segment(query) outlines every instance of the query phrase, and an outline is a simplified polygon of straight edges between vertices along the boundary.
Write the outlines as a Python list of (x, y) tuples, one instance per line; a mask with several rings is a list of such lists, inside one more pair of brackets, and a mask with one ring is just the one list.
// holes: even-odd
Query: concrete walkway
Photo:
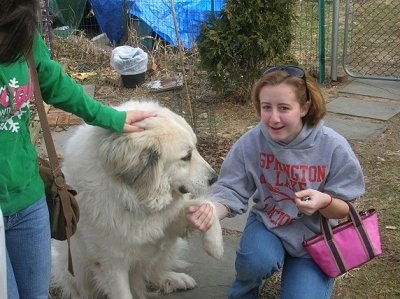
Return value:
[[(328, 113), (325, 119), (326, 124), (340, 133), (350, 140), (364, 140), (378, 135), (385, 131), (387, 121), (396, 114), (400, 112), (400, 82), (355, 79), (340, 91), (338, 98), (332, 101), (327, 105)], [(168, 295), (161, 295), (157, 298), (172, 299), (178, 298), (197, 299), (225, 299), (227, 290), (235, 275), (234, 266), (235, 252), (240, 239), (240, 233), (230, 234), (224, 237), (225, 254), (221, 261), (217, 261), (207, 255), (201, 247), (199, 235), (195, 232), (189, 239), (189, 247), (184, 258), (192, 264), (184, 272), (190, 275), (197, 281), (198, 287), (192, 290), (179, 292)], [(53, 131), (53, 137), (58, 153), (63, 154), (65, 140), (71, 135), (74, 130), (72, 123), (64, 123), (68, 117), (62, 116), (55, 121), (62, 129)], [(230, 219), (224, 219), (221, 225), (229, 232), (242, 232), (244, 227), (247, 215), (243, 215)], [(37, 147), (39, 152), (44, 152), (42, 141)], [(54, 122), (54, 113), (50, 109), (49, 118)]]
[(368, 79), (355, 79), (339, 91), (339, 97), (327, 104), (328, 113), (325, 119), (326, 125), (331, 127), (343, 135), (349, 140), (361, 140), (371, 138), (379, 135), (385, 131), (386, 127), (386, 121), (400, 112), (400, 81), (366, 80)]

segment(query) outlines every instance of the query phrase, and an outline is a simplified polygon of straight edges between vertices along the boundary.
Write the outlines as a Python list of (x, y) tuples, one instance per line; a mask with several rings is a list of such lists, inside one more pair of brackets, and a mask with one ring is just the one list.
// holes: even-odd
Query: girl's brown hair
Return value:
[(20, 58), (21, 56), (29, 53), (32, 47), (33, 42), (38, 26), (38, 11), (39, 5), (37, 0), (0, 0), (0, 63), (5, 64), (14, 62)]
[(326, 105), (320, 89), (315, 82), (314, 78), (305, 73), (305, 77), (301, 78), (296, 76), (292, 76), (285, 71), (277, 70), (263, 76), (256, 81), (252, 88), (251, 99), (259, 116), (261, 115), (261, 108), (259, 96), (261, 89), (265, 86), (274, 86), (284, 84), (292, 86), (301, 107), (309, 104), (308, 113), (303, 118), (303, 122), (313, 126), (317, 125), (320, 120), (326, 115)]

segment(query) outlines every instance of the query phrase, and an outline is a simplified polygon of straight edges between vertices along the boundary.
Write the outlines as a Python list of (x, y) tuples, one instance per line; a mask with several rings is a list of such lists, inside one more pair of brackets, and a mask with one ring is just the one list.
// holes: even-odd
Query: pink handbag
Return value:
[(330, 277), (337, 277), (354, 268), (359, 267), (382, 253), (380, 235), (378, 221), (378, 216), (376, 210), (372, 209), (358, 213), (352, 205), (348, 202), (350, 210), (349, 215), (349, 220), (332, 228), (327, 219), (322, 216), (321, 221), (321, 233), (303, 242), (303, 246), (323, 272)]

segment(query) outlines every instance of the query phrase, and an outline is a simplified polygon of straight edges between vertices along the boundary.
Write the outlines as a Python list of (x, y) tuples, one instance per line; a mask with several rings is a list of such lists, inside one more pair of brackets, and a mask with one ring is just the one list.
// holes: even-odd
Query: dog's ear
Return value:
[(156, 171), (160, 158), (160, 148), (155, 144), (144, 144), (141, 142), (141, 138), (134, 138), (129, 134), (125, 134), (111, 133), (103, 139), (98, 151), (99, 159), (103, 164), (103, 167), (111, 174), (121, 179), (125, 184), (130, 185), (134, 184), (138, 177), (143, 176), (149, 176)]
[(116, 179), (135, 190), (135, 197), (141, 202), (149, 208), (153, 210), (159, 210), (163, 208), (173, 200), (170, 191), (171, 187), (168, 178), (162, 174), (164, 166), (161, 151), (161, 146), (157, 138), (153, 135), (139, 133), (127, 134), (109, 133), (111, 134), (102, 137), (102, 141), (98, 151), (99, 159), (106, 170), (109, 173)]
[(126, 184), (130, 185), (134, 184), (137, 178), (141, 176), (150, 177), (148, 176), (153, 176), (157, 167), (160, 158), (160, 154), (155, 147), (151, 148), (146, 148), (141, 151), (138, 156), (137, 163), (132, 165), (132, 167), (120, 173), (120, 176)]

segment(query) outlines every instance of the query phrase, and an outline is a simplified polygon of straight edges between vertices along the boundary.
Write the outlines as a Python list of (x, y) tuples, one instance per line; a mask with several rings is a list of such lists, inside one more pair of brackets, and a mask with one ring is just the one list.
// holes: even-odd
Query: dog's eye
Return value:
[(190, 161), (192, 156), (192, 153), (191, 152), (189, 153), (184, 157), (180, 160), (186, 161)]

